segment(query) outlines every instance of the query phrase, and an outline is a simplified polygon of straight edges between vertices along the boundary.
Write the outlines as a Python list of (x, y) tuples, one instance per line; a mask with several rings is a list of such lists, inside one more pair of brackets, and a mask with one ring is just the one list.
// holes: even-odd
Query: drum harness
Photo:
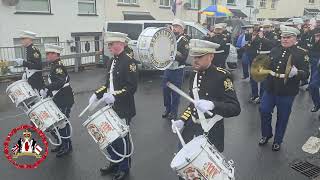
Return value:
[[(215, 124), (217, 122), (223, 119), (223, 117), (219, 115), (215, 114), (213, 117), (206, 119), (204, 113), (197, 109), (197, 111), (199, 119), (197, 121), (193, 115), (192, 118), (192, 119), (194, 123), (200, 123), (204, 131), (204, 135), (207, 137), (209, 131)], [(192, 92), (193, 92), (194, 100), (196, 100), (196, 101), (200, 99), (199, 96), (199, 92), (198, 94), (199, 89), (197, 86), (198, 77), (198, 73), (196, 73), (194, 78)]]

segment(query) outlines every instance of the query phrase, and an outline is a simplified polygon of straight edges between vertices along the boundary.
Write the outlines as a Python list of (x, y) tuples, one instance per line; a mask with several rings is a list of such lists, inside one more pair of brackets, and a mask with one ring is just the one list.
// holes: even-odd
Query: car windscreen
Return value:
[(128, 34), (128, 37), (133, 40), (137, 40), (142, 31), (142, 25), (140, 24), (122, 23), (108, 23), (107, 30), (108, 31), (115, 32), (119, 32)]

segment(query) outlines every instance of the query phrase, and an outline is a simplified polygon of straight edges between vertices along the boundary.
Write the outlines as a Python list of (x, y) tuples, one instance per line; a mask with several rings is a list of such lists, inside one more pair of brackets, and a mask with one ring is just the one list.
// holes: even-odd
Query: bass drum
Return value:
[(150, 27), (143, 30), (138, 39), (136, 47), (137, 49), (137, 59), (144, 65), (148, 67), (152, 67), (160, 70), (164, 70), (168, 68), (173, 62), (175, 58), (177, 51), (177, 45), (176, 38), (173, 32), (167, 28), (160, 28)]

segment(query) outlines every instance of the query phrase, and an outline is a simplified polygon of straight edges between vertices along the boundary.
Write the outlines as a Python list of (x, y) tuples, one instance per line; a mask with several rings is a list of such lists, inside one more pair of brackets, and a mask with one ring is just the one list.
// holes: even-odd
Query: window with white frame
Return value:
[(271, 9), (276, 9), (277, 4), (278, 0), (272, 0), (271, 7)]
[(260, 8), (266, 8), (266, 0), (260, 0)]
[(160, 6), (165, 7), (171, 7), (172, 1), (173, 0), (160, 0)]
[(246, 5), (248, 7), (253, 7), (254, 5), (254, 1), (252, 0), (247, 0)]
[(309, 0), (310, 5), (311, 4), (314, 4), (315, 2), (315, 0)]
[(227, 0), (227, 5), (235, 5), (236, 4), (236, 0)]
[(190, 5), (191, 3), (190, 9), (198, 9), (198, 6), (199, 0), (189, 0)]
[(78, 10), (79, 14), (96, 14), (96, 0), (78, 0)]
[(51, 13), (50, 2), (50, 0), (19, 0), (16, 6), (17, 13), (18, 12), (34, 12), (47, 13)]
[(138, 0), (118, 0), (118, 3), (131, 4), (138, 4)]

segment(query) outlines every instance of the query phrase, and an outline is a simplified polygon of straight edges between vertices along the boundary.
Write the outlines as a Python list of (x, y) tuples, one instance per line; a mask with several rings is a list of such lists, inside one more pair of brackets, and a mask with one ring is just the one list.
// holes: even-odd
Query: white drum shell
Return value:
[(234, 180), (234, 167), (224, 160), (226, 159), (207, 141), (206, 137), (202, 136), (198, 136), (184, 146), (178, 153), (174, 158), (171, 163), (171, 168), (177, 172), (179, 176), (185, 179), (192, 179), (196, 177), (200, 179), (217, 180)]
[(65, 120), (67, 120), (67, 118), (59, 109), (51, 98), (45, 98), (47, 99), (42, 99), (30, 108), (28, 112), (27, 111), (28, 116), (33, 123), (34, 123), (36, 127), (43, 131), (49, 130), (54, 128), (54, 125), (57, 126), (62, 123), (65, 123)]
[(149, 27), (142, 31), (138, 39), (137, 45), (138, 59), (141, 62), (146, 66), (153, 67), (160, 70), (164, 70), (168, 68), (172, 64), (177, 52), (177, 47), (176, 38), (172, 31), (166, 28), (161, 28)]
[(101, 150), (105, 149), (107, 147), (114, 141), (119, 138), (124, 137), (128, 134), (129, 130), (129, 126), (127, 125), (126, 124), (124, 120), (119, 117), (113, 109), (109, 106), (106, 106), (101, 109), (88, 118), (83, 124), (83, 126), (87, 128), (88, 132), (99, 146)]
[(31, 85), (26, 81), (28, 80), (20, 80), (13, 83), (7, 87), (6, 92), (10, 98), (16, 105), (16, 107), (21, 107), (23, 102), (27, 104), (34, 102), (38, 99), (40, 99), (40, 98), (36, 91), (32, 89)]

